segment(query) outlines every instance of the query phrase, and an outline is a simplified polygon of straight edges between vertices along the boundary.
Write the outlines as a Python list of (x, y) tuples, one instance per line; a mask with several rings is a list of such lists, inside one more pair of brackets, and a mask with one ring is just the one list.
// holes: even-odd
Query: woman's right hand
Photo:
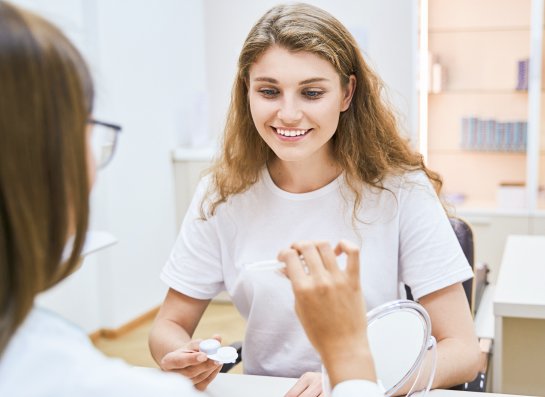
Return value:
[[(202, 340), (199, 339), (190, 341), (183, 347), (168, 353), (161, 359), (160, 366), (162, 370), (174, 372), (181, 374), (190, 379), (197, 389), (203, 391), (217, 375), (222, 368), (222, 364), (208, 358), (206, 354), (199, 351), (199, 344)], [(221, 342), (221, 338), (215, 337), (217, 339)]]

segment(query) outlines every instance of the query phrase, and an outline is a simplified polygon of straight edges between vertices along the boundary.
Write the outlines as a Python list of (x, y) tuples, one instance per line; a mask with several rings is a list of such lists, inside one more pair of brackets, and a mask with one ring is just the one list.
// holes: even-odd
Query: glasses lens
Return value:
[(95, 163), (98, 168), (104, 167), (110, 160), (112, 156), (115, 147), (116, 139), (116, 131), (109, 127), (97, 124), (93, 126), (92, 140), (92, 144), (93, 154), (95, 159)]

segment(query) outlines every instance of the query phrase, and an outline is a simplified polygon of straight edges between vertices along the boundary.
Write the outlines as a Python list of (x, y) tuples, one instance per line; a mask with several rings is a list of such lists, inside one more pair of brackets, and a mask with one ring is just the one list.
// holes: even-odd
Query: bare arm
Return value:
[(190, 340), (210, 300), (201, 300), (195, 299), (171, 289), (170, 288), (167, 294), (152, 327), (149, 338), (149, 345), (151, 353), (154, 359), (163, 370), (177, 372), (189, 378), (198, 390), (204, 390), (221, 369), (222, 366), (207, 358), (206, 354), (197, 352), (199, 340)]
[(425, 296), (421, 298), (419, 302), (428, 311), (432, 324), (432, 332), (437, 341), (437, 366), (433, 388), (445, 388), (474, 380), (479, 369), (480, 359), (480, 349), (474, 329), (474, 325), (465, 293), (461, 284), (458, 283)]

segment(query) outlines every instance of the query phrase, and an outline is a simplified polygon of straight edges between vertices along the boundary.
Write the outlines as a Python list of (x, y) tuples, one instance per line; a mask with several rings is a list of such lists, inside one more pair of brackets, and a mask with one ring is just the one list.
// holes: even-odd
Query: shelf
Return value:
[[(496, 200), (499, 185), (508, 182), (519, 182), (528, 184), (531, 189), (535, 189), (535, 184), (545, 186), (545, 101), (542, 97), (537, 110), (534, 96), (526, 90), (517, 90), (520, 62), (534, 55), (536, 38), (544, 34), (543, 26), (536, 25), (531, 15), (534, 3), (529, 0), (428, 0), (428, 17), (425, 25), (427, 37), (421, 55), (432, 54), (433, 60), (442, 66), (443, 90), (439, 92), (420, 92), (420, 97), (426, 107), (427, 121), (420, 130), (427, 156), (427, 165), (443, 177), (445, 193), (465, 196), (465, 201), (457, 207), (466, 211), (470, 208), (498, 212)], [(472, 117), (500, 122), (528, 121), (528, 143), (534, 142), (538, 133), (540, 147), (537, 163), (533, 155), (535, 148), (530, 151), (467, 150), (461, 147), (463, 120)], [(541, 66), (533, 72), (544, 71), (545, 43), (541, 58), (529, 62)], [(544, 200), (542, 196), (534, 211), (544, 208)], [(545, 77), (541, 82), (541, 95), (545, 93)], [(530, 210), (510, 211), (514, 213), (524, 213)], [(420, 76), (430, 81), (432, 75)], [(530, 84), (535, 83), (537, 79), (530, 79)], [(531, 88), (540, 89), (538, 85)]]
[(460, 150), (436, 152), (430, 151), (428, 157), (427, 166), (441, 175), (444, 180), (444, 193), (463, 193), (469, 200), (481, 202), (496, 198), (498, 185), (505, 182), (525, 182), (526, 162), (526, 154), (517, 153), (477, 152), (464, 152)]
[(486, 33), (509, 32), (526, 32), (529, 34), (530, 30), (530, 26), (515, 26), (511, 27), (483, 27), (461, 28), (451, 28), (437, 29), (429, 30), (429, 35), (436, 34), (448, 34), (471, 33)]
[(477, 34), (463, 31), (456, 34), (438, 34), (429, 36), (429, 50), (444, 67), (446, 75), (446, 86), (453, 91), (464, 91), (478, 88), (483, 90), (498, 91), (515, 91), (517, 84), (517, 62), (528, 58), (530, 53), (530, 31), (498, 31), (482, 32)]
[(84, 245), (82, 249), (81, 256), (83, 257), (106, 248), (117, 243), (118, 241), (113, 235), (108, 232), (91, 230), (87, 232), (85, 241)]
[[(430, 96), (451, 95), (515, 95), (520, 96), (522, 95), (527, 96), (528, 92), (527, 90), (523, 90), (493, 89), (477, 89), (461, 89), (451, 90), (447, 89), (440, 92), (435, 93), (431, 92), (427, 94)], [(542, 90), (542, 93), (545, 93), (545, 90)]]
[(431, 149), (429, 152), (434, 155), (457, 156), (486, 156), (489, 158), (501, 156), (496, 160), (502, 160), (503, 156), (514, 157), (526, 157), (526, 152), (494, 151), (490, 150), (490, 151), (481, 150), (483, 151), (475, 150), (453, 149)]

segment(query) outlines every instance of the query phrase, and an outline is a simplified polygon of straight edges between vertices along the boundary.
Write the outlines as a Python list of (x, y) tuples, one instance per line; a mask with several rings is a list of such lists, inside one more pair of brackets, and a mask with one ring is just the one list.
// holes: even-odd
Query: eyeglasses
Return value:
[(121, 131), (122, 127), (118, 125), (104, 122), (93, 119), (88, 120), (88, 122), (93, 128), (91, 142), (91, 147), (97, 169), (104, 168), (112, 159), (115, 149), (118, 135)]

